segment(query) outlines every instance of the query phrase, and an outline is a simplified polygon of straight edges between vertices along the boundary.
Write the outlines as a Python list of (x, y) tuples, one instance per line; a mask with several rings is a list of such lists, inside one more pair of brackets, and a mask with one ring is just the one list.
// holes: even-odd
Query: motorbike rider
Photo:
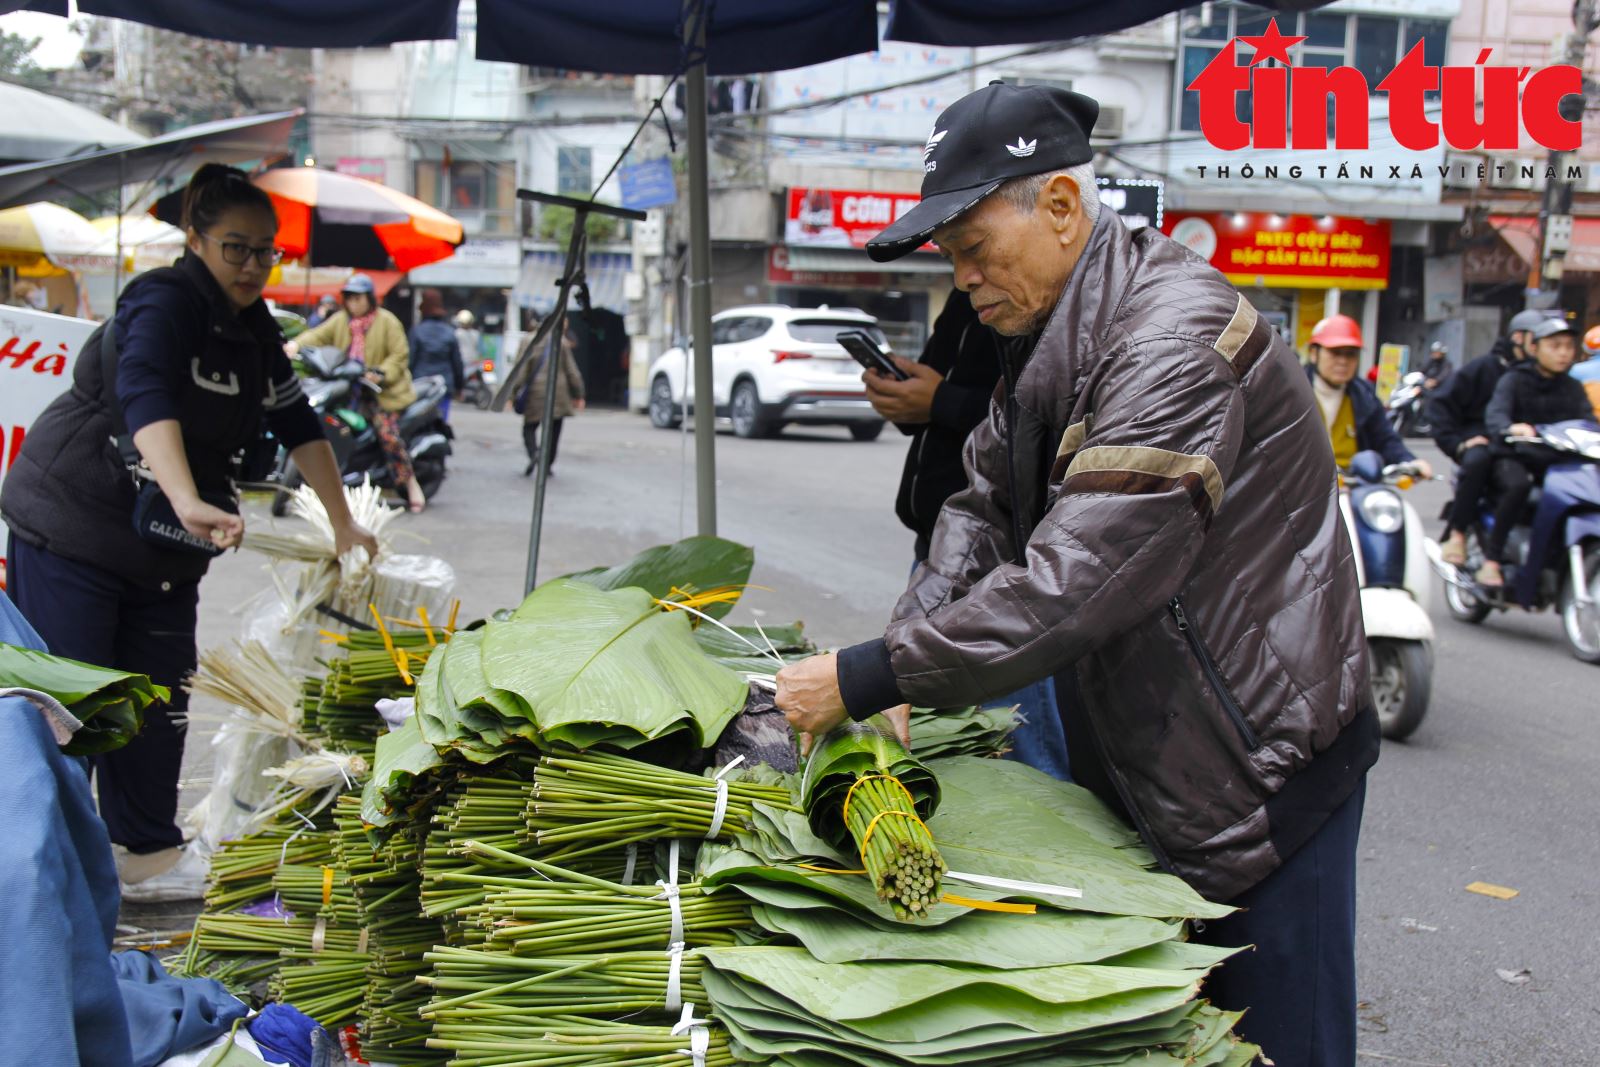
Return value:
[(1413, 463), (1424, 478), (1431, 477), (1431, 466), (1411, 453), (1390, 423), (1373, 387), (1356, 376), (1364, 343), (1358, 323), (1349, 316), (1335, 314), (1315, 323), (1308, 348), (1310, 363), (1306, 370), (1332, 441), (1336, 467), (1347, 468), (1358, 451), (1379, 451), (1387, 464)]
[(1489, 352), (1467, 363), (1426, 399), (1425, 420), (1432, 426), (1436, 445), (1458, 464), (1455, 494), (1451, 505), (1445, 540), (1441, 543), (1441, 560), (1456, 567), (1466, 564), (1466, 533), (1477, 520), (1480, 504), (1488, 491), (1494, 460), (1485, 426), (1485, 412), (1501, 377), (1515, 365), (1529, 357), (1532, 331), (1551, 315), (1548, 311), (1529, 310), (1519, 312), (1511, 318), (1507, 335), (1496, 340)]
[(1425, 392), (1431, 392), (1443, 385), (1452, 372), (1453, 368), (1448, 358), (1448, 347), (1442, 342), (1435, 341), (1430, 347), (1428, 361), (1420, 368), (1424, 378), (1423, 384)]
[(470, 378), (477, 370), (481, 355), (482, 333), (476, 326), (476, 318), (471, 310), (462, 307), (454, 316), (455, 335), (464, 372)]
[(1535, 425), (1591, 418), (1592, 409), (1582, 384), (1571, 377), (1569, 372), (1575, 360), (1577, 345), (1573, 327), (1564, 316), (1547, 318), (1532, 331), (1531, 357), (1500, 378), (1486, 411), (1485, 424), (1495, 457), (1494, 480), (1500, 488), (1496, 501), (1493, 525), (1484, 538), (1485, 561), (1474, 576), (1479, 585), (1495, 589), (1504, 585), (1501, 569), (1508, 532), (1517, 524), (1532, 488), (1550, 465), (1549, 460), (1518, 452), (1504, 440), (1508, 436), (1535, 437)]
[(1584, 337), (1585, 360), (1574, 365), (1571, 376), (1583, 384), (1594, 410), (1596, 420), (1600, 422), (1600, 326), (1590, 327)]

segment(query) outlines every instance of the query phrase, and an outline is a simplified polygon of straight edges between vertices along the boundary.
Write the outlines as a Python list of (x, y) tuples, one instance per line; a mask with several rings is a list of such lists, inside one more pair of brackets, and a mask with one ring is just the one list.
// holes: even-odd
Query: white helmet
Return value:
[(455, 314), (454, 321), (458, 327), (467, 328), (471, 328), (474, 324), (475, 320), (473, 314), (470, 310), (463, 308)]

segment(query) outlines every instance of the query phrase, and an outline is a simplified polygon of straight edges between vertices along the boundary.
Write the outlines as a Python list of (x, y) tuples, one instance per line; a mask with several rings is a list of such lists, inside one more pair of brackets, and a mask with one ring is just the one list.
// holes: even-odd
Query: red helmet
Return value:
[(1591, 328), (1584, 334), (1583, 341), (1584, 349), (1589, 356), (1593, 357), (1600, 352), (1600, 324)]
[(1315, 324), (1309, 342), (1326, 348), (1365, 347), (1359, 324), (1349, 316), (1338, 314), (1324, 318)]

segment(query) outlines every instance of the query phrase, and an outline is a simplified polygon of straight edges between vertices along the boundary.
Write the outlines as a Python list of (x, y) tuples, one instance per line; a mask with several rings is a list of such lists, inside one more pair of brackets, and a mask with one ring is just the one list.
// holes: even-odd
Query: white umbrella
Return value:
[(9, 83), (0, 83), (0, 160), (19, 162), (52, 159), (117, 146), (136, 144), (146, 140), (133, 131), (93, 111), (57, 97)]
[(120, 216), (120, 247), (118, 232), (119, 217), (115, 215), (102, 216), (91, 221), (102, 237), (96, 248), (97, 253), (122, 260), (122, 271), (136, 273), (168, 265), (182, 255), (186, 239), (182, 230), (147, 214)]
[(100, 249), (102, 234), (87, 220), (73, 211), (55, 204), (39, 202), (0, 211), (0, 266), (10, 266), (27, 276), (42, 276), (76, 270), (108, 270), (114, 268), (115, 255)]

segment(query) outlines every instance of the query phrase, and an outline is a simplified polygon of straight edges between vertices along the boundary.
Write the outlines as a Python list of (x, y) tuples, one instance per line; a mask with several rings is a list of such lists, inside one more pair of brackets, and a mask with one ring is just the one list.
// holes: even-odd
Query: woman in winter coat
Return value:
[(422, 512), (427, 500), (414, 474), (411, 459), (399, 430), (399, 417), (416, 398), (409, 363), (409, 348), (404, 327), (394, 314), (378, 306), (374, 284), (370, 276), (356, 272), (344, 284), (341, 291), (342, 308), (318, 326), (301, 333), (289, 347), (291, 355), (301, 348), (331, 345), (343, 349), (350, 358), (366, 364), (368, 378), (380, 387), (374, 422), (396, 489), (406, 494), (411, 512)]
[[(554, 464), (563, 420), (575, 412), (584, 410), (586, 404), (583, 380), (575, 358), (576, 341), (569, 328), (563, 335), (559, 351), (554, 417), (551, 429), (551, 470)], [(545, 414), (546, 392), (551, 375), (549, 345), (537, 358), (529, 374), (524, 412), (523, 438), (528, 457), (523, 477), (531, 476), (539, 460), (539, 428)], [(524, 344), (524, 352), (533, 339), (533, 333)]]
[[(378, 543), (350, 515), (335, 457), (283, 350), (283, 338), (261, 294), (280, 252), (275, 245), (278, 223), (269, 197), (234, 168), (208, 163), (196, 172), (184, 194), (185, 253), (175, 266), (142, 274), (120, 295), (114, 317), (91, 335), (72, 372), (71, 388), (47, 407), (12, 460), (0, 504), (9, 532), (10, 595), (54, 654), (101, 666), (143, 673), (172, 690), (170, 703), (148, 710), (141, 733), (121, 749), (91, 757), (105, 830), (117, 846), (123, 900), (147, 903), (200, 897), (209, 861), (185, 847), (176, 819), (188, 697), (180, 686), (195, 667), (198, 587), (215, 551), (238, 545), (245, 530), (234, 491), (239, 452), (256, 449), (269, 428), (326, 507), (340, 554), (359, 544), (375, 555)], [(136, 530), (142, 500), (147, 518)]]

